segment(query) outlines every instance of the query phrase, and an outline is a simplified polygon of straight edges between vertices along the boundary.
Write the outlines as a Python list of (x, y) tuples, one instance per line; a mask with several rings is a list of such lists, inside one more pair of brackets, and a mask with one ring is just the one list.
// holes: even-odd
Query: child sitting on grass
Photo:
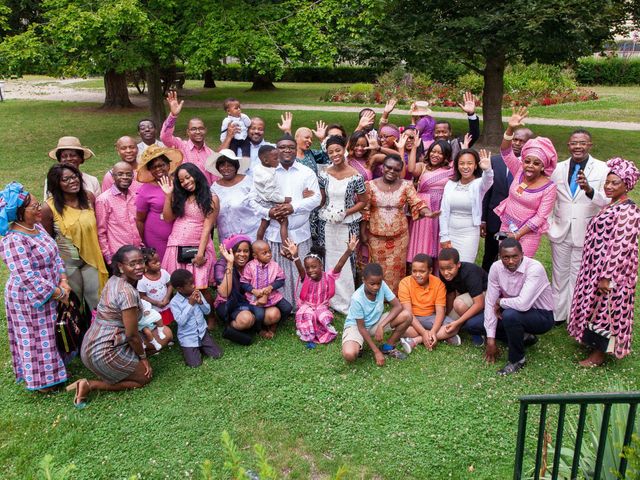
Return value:
[(141, 299), (146, 301), (152, 305), (153, 309), (159, 312), (162, 318), (163, 325), (168, 325), (174, 320), (170, 309), (169, 304), (173, 291), (170, 281), (170, 276), (168, 272), (161, 268), (161, 260), (155, 249), (151, 248), (143, 248), (142, 251), (145, 262), (145, 272), (143, 278), (138, 281), (137, 286)]
[[(255, 166), (252, 174), (253, 182), (253, 186), (257, 195), (257, 200), (260, 205), (269, 209), (273, 208), (276, 204), (287, 203), (291, 203), (291, 197), (286, 197), (281, 193), (276, 180), (276, 167), (279, 165), (277, 149), (271, 145), (263, 145), (258, 152), (260, 163)], [(286, 216), (281, 219), (277, 220), (280, 224), (280, 230), (281, 242), (284, 244), (288, 237), (288, 220)], [(263, 218), (258, 229), (256, 236), (258, 240), (263, 240), (267, 228), (271, 220), (270, 218)]]
[[(345, 322), (342, 340), (342, 354), (344, 359), (350, 363), (355, 361), (359, 356), (365, 341), (374, 353), (375, 361), (378, 366), (383, 366), (385, 362), (385, 355), (402, 360), (408, 356), (394, 347), (410, 325), (412, 320), (411, 316), (402, 306), (394, 294), (383, 280), (383, 269), (378, 263), (371, 263), (365, 266), (363, 273), (363, 285), (358, 288), (351, 297), (351, 302)], [(383, 316), (384, 302), (390, 303), (392, 308), (387, 314)], [(384, 332), (393, 330), (388, 340), (384, 343)], [(383, 343), (379, 349), (377, 343)]]
[(345, 251), (331, 271), (325, 272), (322, 260), (323, 253), (313, 246), (310, 253), (305, 256), (302, 262), (298, 256), (298, 249), (296, 244), (289, 240), (285, 242), (284, 250), (288, 253), (291, 260), (295, 262), (302, 284), (299, 296), (298, 309), (295, 316), (296, 332), (300, 339), (306, 343), (307, 348), (315, 348), (316, 343), (328, 343), (334, 340), (337, 334), (336, 329), (332, 326), (333, 314), (329, 307), (330, 299), (335, 295), (335, 284), (343, 267), (357, 247), (358, 243), (358, 237), (352, 235)]
[(141, 299), (141, 303), (143, 307), (142, 316), (138, 322), (138, 331), (142, 333), (147, 343), (153, 346), (156, 351), (162, 350), (162, 346), (156, 339), (153, 332), (155, 330), (160, 340), (165, 339), (161, 314), (153, 309), (151, 304), (145, 300)]
[[(240, 281), (240, 287), (249, 303), (251, 311), (256, 319), (256, 327), (262, 337), (269, 339), (274, 337), (277, 323), (280, 319), (284, 319), (292, 312), (292, 306), (277, 289), (284, 287), (285, 281), (283, 269), (272, 259), (272, 252), (267, 242), (257, 239), (252, 245), (253, 259), (245, 265)], [(279, 309), (279, 317), (275, 319), (272, 307)], [(271, 310), (273, 314), (267, 315), (267, 310)], [(264, 324), (267, 330), (261, 330)]]
[(202, 355), (217, 359), (222, 356), (222, 350), (213, 340), (207, 332), (207, 322), (205, 316), (211, 312), (211, 307), (195, 287), (193, 274), (185, 269), (177, 269), (171, 275), (171, 284), (177, 292), (170, 302), (170, 307), (178, 328), (177, 334), (186, 364), (191, 367), (199, 367), (202, 363)]

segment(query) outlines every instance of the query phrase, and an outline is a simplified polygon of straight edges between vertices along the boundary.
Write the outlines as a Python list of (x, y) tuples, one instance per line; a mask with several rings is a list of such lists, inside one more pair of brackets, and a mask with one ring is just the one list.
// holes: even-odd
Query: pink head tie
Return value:
[(521, 158), (524, 159), (530, 156), (535, 157), (542, 161), (544, 168), (544, 173), (546, 176), (550, 176), (556, 168), (557, 162), (557, 153), (550, 139), (545, 137), (537, 137), (527, 141), (522, 148), (521, 153)]

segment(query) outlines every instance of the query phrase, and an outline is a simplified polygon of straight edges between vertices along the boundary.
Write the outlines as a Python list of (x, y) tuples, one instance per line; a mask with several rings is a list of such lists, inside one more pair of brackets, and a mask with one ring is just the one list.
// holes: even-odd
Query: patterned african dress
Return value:
[(129, 376), (135, 371), (139, 358), (128, 342), (125, 331), (122, 312), (131, 308), (137, 308), (139, 321), (143, 310), (138, 291), (127, 280), (114, 276), (109, 279), (102, 292), (97, 309), (96, 317), (85, 335), (81, 349), (81, 358), (85, 366), (103, 380), (112, 384), (120, 382)]
[(36, 225), (39, 231), (36, 235), (10, 230), (2, 240), (2, 257), (9, 270), (9, 275), (5, 288), (5, 306), (8, 325), (9, 345), (16, 382), (25, 382), (27, 390), (36, 390), (49, 387), (67, 381), (67, 374), (63, 360), (56, 347), (55, 332), (57, 317), (57, 302), (51, 298), (64, 270), (64, 265), (59, 255), (56, 243), (40, 225)]
[[(407, 262), (411, 262), (414, 256), (419, 253), (423, 253), (435, 258), (438, 256), (440, 248), (440, 234), (439, 219), (426, 217), (410, 222), (410, 238), (406, 260)], [(453, 174), (453, 170), (450, 166), (449, 168), (439, 168), (431, 171), (425, 169), (419, 178), (417, 190), (418, 197), (425, 202), (426, 206), (433, 212), (440, 210), (441, 203), (445, 186)]]
[[(339, 180), (334, 177), (324, 170), (318, 178), (320, 188), (325, 191), (325, 204), (320, 208), (318, 216), (318, 236), (317, 243), (325, 248), (325, 268), (330, 269), (334, 267), (345, 252), (346, 246), (351, 235), (359, 236), (361, 216), (360, 212), (347, 216), (343, 215), (345, 211), (353, 207), (357, 201), (357, 195), (364, 195), (366, 191), (364, 180), (359, 173)], [(343, 274), (337, 282), (335, 294), (331, 301), (331, 307), (342, 313), (347, 314), (351, 297), (355, 290), (355, 274), (356, 270), (355, 255), (352, 255), (350, 261), (343, 267)]]
[[(584, 244), (582, 260), (572, 301), (569, 321), (567, 326), (569, 334), (580, 342), (585, 331), (591, 323), (591, 329), (599, 332), (606, 331), (615, 339), (614, 355), (618, 358), (622, 358), (631, 352), (631, 335), (634, 312), (634, 300), (638, 269), (638, 236), (640, 232), (640, 209), (632, 200), (605, 207), (588, 225)], [(611, 279), (610, 292), (604, 296), (598, 295), (597, 286), (600, 279)]]
[(509, 195), (493, 210), (500, 219), (502, 232), (509, 232), (527, 226), (532, 230), (519, 239), (525, 255), (529, 257), (534, 257), (539, 245), (542, 234), (549, 229), (549, 219), (553, 210), (557, 194), (557, 186), (551, 181), (538, 188), (529, 188), (524, 181), (524, 173), (521, 162), (513, 153), (512, 149), (501, 150), (501, 155), (507, 167), (512, 174), (514, 179), (509, 189)]
[(306, 276), (302, 283), (297, 310), (295, 317), (297, 335), (303, 342), (328, 343), (334, 340), (337, 334), (332, 324), (333, 314), (329, 308), (329, 303), (336, 290), (336, 280), (340, 278), (340, 274), (331, 270), (323, 273), (321, 278), (316, 281)]
[(407, 214), (405, 213), (406, 209), (415, 221), (419, 216), (419, 211), (427, 206), (419, 197), (411, 182), (403, 180), (399, 188), (390, 192), (381, 190), (374, 181), (368, 182), (370, 187), (369, 210), (369, 250), (372, 262), (379, 263), (384, 269), (384, 280), (392, 291), (396, 294), (400, 280), (406, 276), (406, 262), (409, 239)]
[[(373, 172), (368, 168), (366, 159), (362, 160), (356, 159), (355, 157), (349, 156), (347, 160), (350, 166), (354, 168), (363, 178), (365, 182), (365, 186), (368, 193), (368, 182), (373, 179)], [(369, 257), (368, 246), (361, 242), (358, 247), (357, 254), (357, 269), (361, 271), (368, 262)]]

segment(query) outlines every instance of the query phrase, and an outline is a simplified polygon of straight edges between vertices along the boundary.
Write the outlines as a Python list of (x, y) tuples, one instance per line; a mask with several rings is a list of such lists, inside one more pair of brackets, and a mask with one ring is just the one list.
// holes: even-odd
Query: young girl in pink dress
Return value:
[[(425, 162), (416, 163), (417, 147), (412, 148), (409, 157), (408, 169), (418, 181), (417, 192), (419, 197), (432, 212), (439, 212), (445, 186), (454, 173), (451, 165), (451, 146), (447, 141), (439, 140), (430, 144), (425, 155)], [(426, 217), (410, 222), (410, 237), (407, 255), (407, 262), (410, 263), (415, 255), (421, 252), (434, 258), (434, 265), (438, 265), (436, 259), (440, 251), (439, 220), (436, 216), (432, 218)]]
[[(213, 306), (214, 300), (208, 286), (215, 284), (213, 272), (216, 256), (211, 236), (219, 209), (216, 199), (212, 198), (206, 179), (198, 167), (191, 163), (184, 163), (177, 168), (172, 179), (168, 177), (161, 178), (160, 185), (165, 195), (165, 201), (163, 209), (163, 217), (166, 222), (173, 222), (172, 230), (167, 242), (167, 247), (162, 262), (162, 268), (171, 274), (177, 269), (185, 269), (193, 274), (195, 286), (202, 293), (209, 304)], [(211, 313), (208, 320), (210, 329), (214, 327), (214, 317)]]
[(298, 309), (295, 317), (297, 334), (302, 341), (306, 343), (307, 348), (315, 348), (316, 343), (328, 343), (334, 340), (337, 334), (336, 329), (332, 326), (333, 314), (329, 308), (329, 303), (335, 292), (335, 284), (343, 267), (357, 247), (359, 241), (355, 235), (351, 235), (347, 248), (331, 271), (325, 272), (321, 252), (314, 253), (314, 247), (302, 262), (298, 256), (297, 244), (287, 240), (285, 247), (291, 260), (295, 262), (302, 284), (299, 295)]

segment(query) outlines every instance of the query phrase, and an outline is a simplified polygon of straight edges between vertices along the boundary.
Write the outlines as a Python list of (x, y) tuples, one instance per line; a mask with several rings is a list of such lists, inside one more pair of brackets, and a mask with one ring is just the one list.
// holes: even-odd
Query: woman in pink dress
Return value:
[(526, 107), (522, 107), (511, 116), (501, 146), (501, 157), (514, 178), (509, 190), (509, 195), (493, 210), (501, 220), (501, 233), (508, 237), (514, 238), (521, 243), (525, 256), (534, 257), (542, 235), (549, 229), (548, 219), (552, 213), (557, 193), (557, 187), (549, 178), (557, 164), (557, 153), (550, 139), (543, 137), (538, 137), (528, 140), (521, 149), (521, 162), (513, 152), (511, 144), (514, 130), (523, 125), (522, 121), (528, 114)]
[[(439, 140), (430, 144), (425, 155), (425, 162), (416, 162), (417, 146), (413, 147), (409, 155), (408, 169), (418, 181), (417, 192), (419, 197), (434, 214), (439, 214), (441, 202), (445, 186), (454, 173), (451, 164), (451, 147), (448, 141)], [(440, 251), (439, 222), (438, 215), (431, 217), (426, 217), (410, 222), (410, 237), (406, 261), (410, 263), (416, 254), (423, 253), (431, 256), (434, 260), (434, 266), (438, 265), (436, 259)]]
[[(178, 269), (185, 269), (193, 273), (195, 286), (204, 296), (210, 305), (214, 305), (214, 299), (208, 287), (214, 284), (214, 268), (216, 256), (211, 236), (219, 210), (216, 198), (211, 195), (206, 179), (198, 167), (191, 163), (184, 163), (177, 168), (172, 179), (165, 177), (159, 181), (165, 196), (163, 212), (164, 221), (173, 222), (172, 230), (167, 242), (167, 247), (162, 262), (162, 267), (170, 273)], [(209, 327), (214, 328), (213, 313), (209, 315)]]
[(578, 341), (589, 345), (592, 349), (590, 355), (579, 363), (585, 367), (595, 367), (603, 364), (607, 353), (623, 358), (631, 352), (631, 335), (634, 313), (634, 298), (637, 280), (638, 264), (638, 236), (640, 232), (640, 208), (627, 196), (640, 178), (640, 172), (633, 163), (621, 158), (613, 158), (606, 163), (610, 169), (603, 189), (612, 202), (592, 219), (587, 228), (581, 265), (578, 275), (567, 328), (570, 335)]

